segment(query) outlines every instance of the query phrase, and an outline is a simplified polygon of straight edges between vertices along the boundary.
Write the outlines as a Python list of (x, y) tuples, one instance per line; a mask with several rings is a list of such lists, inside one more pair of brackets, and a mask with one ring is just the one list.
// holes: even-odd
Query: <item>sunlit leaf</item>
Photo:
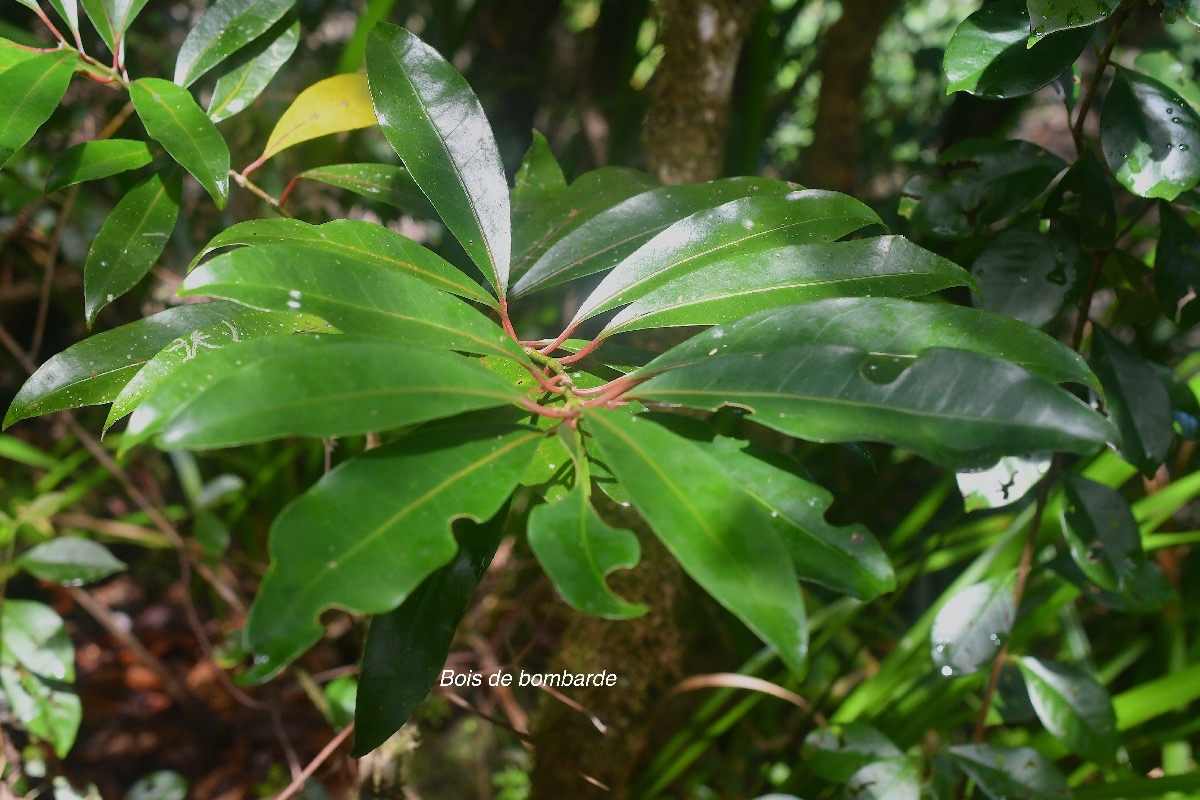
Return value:
[(130, 86), (131, 100), (149, 135), (161, 143), (170, 155), (196, 178), (211, 196), (219, 209), (224, 207), (228, 198), (230, 153), (226, 144), (212, 122), (196, 103), (188, 91), (168, 81), (154, 78), (143, 78), (134, 81)]
[(76, 585), (95, 581), (125, 569), (127, 565), (118, 559), (104, 546), (92, 540), (78, 537), (59, 537), (35, 546), (22, 554), (14, 563), (20, 568), (41, 580)]
[(1114, 757), (1118, 744), (1114, 714), (1110, 697), (1103, 687), (1089, 674), (1075, 667), (1060, 663), (1043, 661), (1030, 657), (1020, 657), (1017, 662), (1027, 685), (1031, 702), (1046, 729), (1074, 752), (1101, 765), (1106, 765)]
[(1173, 200), (1200, 182), (1200, 115), (1174, 90), (1149, 76), (1119, 67), (1104, 101), (1100, 123), (1100, 138), (1106, 161), (1117, 180), (1131, 192), (1143, 197)]
[(299, 42), (300, 32), (299, 22), (293, 22), (247, 57), (219, 78), (213, 90), (207, 112), (214, 123), (226, 119), (244, 110), (262, 93), (275, 75), (293, 54)]
[(79, 696), (69, 691), (65, 691), (40, 676), (0, 663), (0, 686), (12, 715), (16, 717), (31, 734), (51, 744), (54, 752), (59, 758), (65, 757), (74, 743), (82, 717), (82, 706)]
[(36, 56), (19, 62), (0, 73), (0, 104), (3, 104), (4, 114), (0, 116), (0, 168), (4, 167), (13, 155), (27, 143), (58, 106), (70, 82), (79, 54), (72, 49), (64, 48), (51, 53)]
[(46, 182), (46, 194), (77, 183), (106, 177), (148, 165), (153, 159), (148, 146), (142, 140), (108, 139), (85, 142), (68, 149), (52, 167)]
[(263, 581), (247, 624), (247, 642), (258, 654), (250, 680), (263, 680), (275, 674), (321, 636), (318, 613), (332, 604), (355, 613), (383, 614), (397, 608), (431, 573), (451, 561), (459, 549), (451, 532), (452, 521), (464, 518), (481, 521), (491, 518), (504, 504), (537, 447), (542, 433), (522, 427), (464, 425), (425, 427), (394, 444), (382, 446), (342, 463), (281, 513), (272, 526), (270, 540), (272, 564)]
[(173, 81), (180, 86), (186, 87), (240, 49), (267, 31), (291, 9), (296, 0), (217, 0), (204, 13), (185, 39), (178, 53)]
[(1089, 27), (1107, 19), (1119, 6), (1118, 0), (1027, 0), (1031, 34), (1030, 41), (1031, 45), (1041, 41), (1046, 36), (1057, 31), (1074, 28)]
[(261, 163), (288, 147), (329, 134), (374, 126), (377, 122), (368, 87), (366, 74), (361, 73), (346, 73), (319, 81), (300, 93), (280, 118), (273, 129), (262, 154), (255, 163)]
[(602, 458), (631, 497), (634, 506), (688, 574), (775, 650), (793, 673), (804, 673), (807, 650), (807, 627), (803, 601), (789, 554), (771, 528), (769, 515), (731, 479), (726, 469), (696, 445), (647, 420), (612, 411), (589, 410), (584, 419)]
[(0, 662), (9, 667), (18, 665), (31, 672), (48, 679), (69, 683), (75, 681), (74, 650), (60, 616), (48, 606), (38, 602), (6, 597), (2, 609), (2, 625), (3, 636), (0, 640)]
[(1006, 576), (972, 585), (950, 597), (938, 612), (931, 630), (932, 654), (933, 662), (943, 676), (969, 675), (977, 672), (991, 663), (1010, 634), (1016, 615), (1014, 600), (1015, 572)]
[(124, 35), (130, 24), (146, 5), (147, 0), (82, 0), (82, 4), (89, 18), (110, 51), (116, 54), (119, 42), (123, 41)]
[(492, 130), (476, 97), (467, 82), (437, 51), (401, 27), (379, 22), (368, 38), (367, 64), (371, 93), (383, 132), (411, 174), (474, 263), (488, 277), (499, 296), (505, 296), (509, 280), (511, 224), (507, 184)]
[(920, 796), (920, 773), (916, 763), (907, 757), (896, 757), (873, 762), (859, 769), (848, 781), (845, 788), (845, 800), (917, 800)]
[(984, 470), (957, 473), (956, 481), (963, 498), (965, 511), (997, 508), (1010, 505), (1020, 500), (1039, 482), (1049, 469), (1050, 459), (1044, 457), (1033, 459), (1014, 457), (1004, 457), (994, 466)]
[(154, 173), (130, 190), (115, 207), (95, 237), (84, 265), (85, 320), (91, 325), (102, 308), (135, 286), (152, 268), (165, 248), (178, 218), (181, 200), (181, 175), (173, 168), (168, 174)]

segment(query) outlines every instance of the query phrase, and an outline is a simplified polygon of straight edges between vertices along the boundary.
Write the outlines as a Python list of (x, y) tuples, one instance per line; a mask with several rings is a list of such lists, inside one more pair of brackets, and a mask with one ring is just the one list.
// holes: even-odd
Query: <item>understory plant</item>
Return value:
[[(147, 137), (90, 141), (69, 149), (49, 172), (48, 191), (136, 169), (144, 171), (97, 233), (83, 271), (87, 321), (146, 276), (177, 224), (188, 174), (223, 208), (232, 183), (283, 209), (248, 177), (289, 146), (328, 133), (378, 125), (403, 164), (354, 163), (312, 168), (300, 177), (388, 198), (445, 227), (448, 257), (376, 223), (343, 219), (314, 224), (282, 214), (232, 224), (197, 253), (178, 293), (189, 302), (88, 338), (45, 362), (16, 395), (3, 424), (79, 406), (112, 403), (105, 431), (123, 421), (118, 452), (148, 443), (167, 450), (224, 448), (288, 437), (368, 437), (366, 452), (346, 458), (286, 507), (270, 527), (270, 563), (245, 626), (249, 682), (270, 680), (322, 637), (321, 614), (330, 607), (372, 617), (359, 674), (354, 752), (366, 754), (403, 725), (440, 675), (456, 629), (504, 533), (522, 519), (528, 544), (564, 601), (580, 613), (625, 620), (647, 611), (611, 590), (608, 574), (639, 564), (639, 538), (597, 512), (599, 496), (633, 509), (692, 579), (760, 639), (796, 681), (809, 669), (807, 595), (855, 609), (898, 587), (888, 548), (862, 526), (836, 526), (824, 518), (833, 498), (790, 454), (798, 443), (883, 443), (961, 475), (964, 494), (986, 507), (1008, 506), (1039, 484), (996, 552), (972, 564), (896, 652), (923, 670), (888, 662), (808, 738), (812, 774), (856, 797), (882, 797), (881, 785), (947, 798), (968, 779), (988, 796), (1060, 796), (1068, 784), (1053, 761), (1062, 748), (1104, 768), (1120, 745), (1111, 699), (1087, 665), (1008, 652), (1031, 571), (1055, 569), (1063, 585), (1118, 608), (1167, 602), (1171, 594), (1117, 485), (1137, 470), (1153, 476), (1175, 441), (1170, 395), (1184, 388), (1099, 325), (1084, 330), (1101, 271), (1130, 264), (1117, 248), (1113, 179), (1138, 196), (1159, 198), (1163, 230), (1154, 277), (1163, 307), (1178, 325), (1194, 321), (1195, 229), (1171, 203), (1200, 182), (1200, 118), (1178, 90), (1137, 69), (1116, 66), (1102, 115), (1099, 157), (1081, 133), (1100, 76), (1076, 100), (1071, 66), (1113, 10), (1060, 18), (1047, 3), (991, 2), (961, 25), (945, 55), (951, 88), (993, 98), (1025, 94), (1060, 80), (1081, 148), (1073, 164), (1025, 141), (972, 140), (945, 154), (945, 172), (911, 181), (905, 211), (915, 233), (974, 266), (973, 272), (891, 230), (874, 210), (850, 196), (755, 176), (663, 187), (633, 169), (604, 167), (567, 182), (545, 139), (536, 134), (510, 188), (484, 110), (463, 77), (436, 51), (404, 28), (381, 22), (368, 37), (365, 74), (340, 74), (301, 93), (248, 167), (233, 171), (221, 122), (251, 103), (297, 45), (289, 4), (220, 0), (201, 19), (181, 48), (174, 80), (128, 76), (121, 37), (140, 4), (83, 3), (114, 58), (110, 67), (64, 41), (48, 53), (6, 46), (0, 96), (16, 111), (0, 130), (0, 161), (30, 140), (78, 72), (126, 91)], [(919, 760), (909, 750), (919, 726), (888, 725), (901, 747), (867, 724), (927, 667), (937, 679), (986, 679), (977, 735)], [(984, 738), (992, 696), (1007, 666), (1056, 745), (1032, 748), (1025, 735)], [(545, 334), (523, 332), (521, 306), (564, 287), (574, 299), (566, 324)], [(1067, 345), (1040, 329), (1071, 299), (1081, 309)], [(223, 64), (205, 111), (188, 87)], [(1091, 366), (1077, 352), (1090, 332)]]

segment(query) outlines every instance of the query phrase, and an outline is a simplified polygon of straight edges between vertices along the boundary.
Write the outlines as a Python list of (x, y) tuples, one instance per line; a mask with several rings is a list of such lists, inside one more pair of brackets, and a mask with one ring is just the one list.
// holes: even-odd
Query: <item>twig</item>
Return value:
[(329, 742), (315, 758), (304, 769), (280, 794), (276, 796), (275, 800), (287, 800), (301, 790), (308, 779), (333, 753), (341, 745), (354, 729), (354, 722), (351, 722)]
[(282, 216), (289, 219), (295, 217), (291, 213), (282, 207), (281, 201), (273, 197), (250, 180), (247, 176), (249, 168), (244, 172), (240, 173), (235, 170), (230, 169), (229, 174), (237, 185), (249, 191), (271, 207)]
[(1113, 18), (1113, 26), (1104, 48), (1100, 54), (1095, 70), (1081, 98), (1078, 115), (1071, 133), (1078, 154), (1082, 154), (1084, 147), (1083, 128), (1105, 70), (1110, 61), (1111, 56), (1122, 27), (1132, 12), (1134, 0), (1124, 0)]

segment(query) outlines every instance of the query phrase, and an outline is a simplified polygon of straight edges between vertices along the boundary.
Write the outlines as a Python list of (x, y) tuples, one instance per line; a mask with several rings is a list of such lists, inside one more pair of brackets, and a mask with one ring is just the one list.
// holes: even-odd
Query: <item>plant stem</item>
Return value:
[(1094, 71), (1081, 99), (1075, 124), (1071, 132), (1077, 154), (1082, 154), (1084, 147), (1083, 128), (1105, 70), (1110, 62), (1111, 55), (1121, 30), (1133, 10), (1133, 0), (1124, 0), (1113, 18), (1113, 25), (1104, 48), (1100, 54)]
[(273, 197), (247, 178), (245, 172), (241, 173), (231, 169), (229, 173), (237, 185), (249, 191), (271, 207), (282, 216), (286, 218), (295, 218), (292, 214), (282, 207), (281, 201)]

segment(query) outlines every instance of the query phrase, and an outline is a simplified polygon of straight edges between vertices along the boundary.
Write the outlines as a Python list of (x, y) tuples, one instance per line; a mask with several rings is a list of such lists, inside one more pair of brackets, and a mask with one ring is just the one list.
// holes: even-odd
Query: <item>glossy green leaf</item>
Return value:
[(66, 22), (69, 29), (74, 37), (75, 41), (78, 42), (80, 30), (79, 24), (78, 5), (77, 0), (48, 0), (48, 2), (62, 20)]
[(1133, 64), (1134, 69), (1159, 81), (1171, 89), (1176, 91), (1194, 108), (1200, 107), (1200, 87), (1194, 79), (1194, 70), (1191, 64), (1182, 59), (1171, 47), (1143, 49), (1134, 59)]
[(85, 142), (68, 149), (51, 168), (46, 184), (46, 194), (77, 183), (106, 177), (149, 165), (153, 159), (148, 146), (140, 140), (109, 139)]
[(948, 239), (964, 238), (993, 223), (1009, 217), (1028, 205), (1042, 193), (1066, 164), (1061, 158), (1029, 142), (988, 139), (970, 139), (948, 148), (938, 159), (946, 168), (944, 178), (915, 177), (904, 186), (904, 193), (916, 205), (907, 211), (913, 224), (928, 235)]
[(1117, 180), (1131, 192), (1143, 197), (1171, 200), (1200, 183), (1200, 115), (1174, 90), (1155, 79), (1135, 71), (1118, 67), (1103, 106), (1100, 123), (1101, 145), (1107, 162)]
[(292, 310), (315, 314), (348, 333), (404, 338), (413, 343), (526, 360), (524, 352), (511, 337), (467, 303), (401, 271), (364, 260), (345, 258), (327, 250), (291, 243), (242, 248), (221, 255), (196, 268), (184, 282), (179, 294), (217, 296), (263, 310), (282, 311)]
[(921, 784), (919, 767), (913, 760), (906, 757), (895, 757), (871, 763), (859, 769), (846, 784), (844, 796), (846, 800), (919, 800)]
[(832, 724), (815, 729), (805, 737), (803, 752), (805, 764), (817, 775), (830, 781), (841, 783), (848, 781), (857, 771), (868, 764), (885, 759), (901, 757), (902, 753), (888, 737), (864, 722), (849, 722), (842, 724)]
[(1005, 457), (989, 469), (956, 473), (956, 481), (963, 498), (964, 511), (969, 512), (982, 509), (990, 509), (1008, 506), (1025, 497), (1041, 480), (1049, 469), (1050, 459), (1043, 456), (1038, 458)]
[(1173, 434), (1171, 405), (1166, 389), (1153, 371), (1138, 353), (1097, 326), (1094, 330), (1091, 365), (1103, 385), (1106, 407), (1121, 434), (1120, 455), (1145, 474), (1152, 475), (1165, 458), (1169, 450)]
[(1020, 657), (1017, 662), (1026, 683), (1030, 699), (1039, 718), (1047, 730), (1074, 752), (1101, 765), (1107, 765), (1114, 757), (1118, 744), (1113, 707), (1109, 695), (1094, 677), (1078, 668), (1060, 663), (1043, 661), (1029, 657)]
[(1092, 150), (1086, 148), (1052, 191), (1043, 209), (1043, 217), (1050, 218), (1064, 214), (1071, 216), (1077, 221), (1080, 247), (1088, 251), (1095, 251), (1110, 247), (1115, 239), (1117, 215), (1112, 191), (1107, 173)]
[(1011, 633), (1016, 614), (1014, 598), (1015, 572), (1006, 576), (971, 585), (950, 597), (937, 613), (931, 629), (932, 661), (942, 676), (969, 675), (978, 672), (992, 662)]
[(314, 225), (298, 220), (282, 218), (268, 218), (238, 223), (220, 233), (205, 246), (195, 258), (189, 268), (193, 268), (203, 257), (217, 249), (237, 245), (257, 245), (275, 243), (293, 243), (324, 250), (343, 258), (405, 273), (443, 291), (496, 308), (496, 300), (472, 279), (437, 255), (408, 238), (377, 224), (354, 220), (336, 220), (320, 225)]
[(67, 683), (75, 680), (74, 650), (60, 616), (48, 606), (38, 602), (6, 597), (2, 609), (0, 648), (0, 662), (7, 666), (19, 666), (44, 678)]
[(1200, 321), (1200, 302), (1196, 302), (1200, 295), (1200, 235), (1186, 219), (1165, 202), (1158, 205), (1162, 229), (1155, 253), (1153, 276), (1155, 290), (1162, 312), (1179, 326), (1185, 328), (1191, 327)]
[(215, 302), (177, 306), (109, 331), (98, 333), (68, 348), (47, 360), (19, 390), (5, 416), (4, 428), (22, 419), (66, 409), (111, 402), (147, 361), (178, 337), (238, 313), (243, 308), (235, 303)]
[(281, 513), (272, 526), (270, 540), (272, 562), (251, 611), (246, 631), (249, 645), (259, 654), (248, 678), (261, 681), (275, 674), (321, 636), (318, 614), (331, 604), (355, 613), (383, 614), (397, 608), (429, 575), (453, 559), (458, 548), (450, 529), (453, 521), (464, 518), (480, 521), (491, 518), (505, 503), (544, 434), (524, 427), (463, 425), (424, 427), (394, 444), (382, 446), (342, 463)]
[(15, 64), (0, 74), (0, 102), (6, 111), (0, 119), (0, 168), (4, 167), (12, 156), (26, 144), (57, 107), (69, 84), (79, 55), (75, 50), (65, 48), (53, 52), (33, 57)]
[[(592, 220), (633, 197), (648, 192), (656, 185), (649, 176), (636, 170), (620, 167), (606, 167), (585, 173), (564, 190), (548, 198), (519, 223), (514, 212), (514, 230), (512, 244), (512, 276), (518, 279), (514, 285), (514, 296), (519, 293), (516, 287), (526, 285), (524, 275), (552, 247), (557, 247), (556, 255), (549, 258), (585, 259), (598, 255), (589, 250), (587, 233), (574, 233)], [(623, 238), (619, 235), (597, 239), (596, 249), (614, 246), (626, 253), (636, 249), (636, 244), (621, 243)], [(567, 242), (580, 239), (576, 244), (556, 245), (560, 241)], [(630, 215), (627, 221), (637, 220), (637, 215)], [(608, 265), (615, 264), (619, 257)]]
[(949, 82), (947, 94), (962, 90), (983, 98), (998, 99), (1027, 95), (1051, 83), (1072, 65), (1090, 39), (1090, 30), (1078, 30), (1046, 37), (1035, 50), (1028, 49), (1030, 22), (1025, 0), (999, 0), (988, 4), (973, 13), (958, 26), (946, 47), (943, 67)]
[[(588, 275), (612, 269), (648, 242), (686, 218), (740, 199), (758, 197), (764, 199), (781, 196), (798, 187), (788, 182), (761, 178), (736, 177), (700, 184), (660, 187), (635, 194), (601, 211), (569, 231), (554, 230), (549, 237), (550, 247), (530, 252), (526, 259), (537, 254), (537, 258), (514, 287), (514, 295), (524, 294)], [(584, 175), (559, 202), (569, 201), (571, 211), (583, 199), (572, 196), (589, 176)]]
[(949, 753), (954, 762), (975, 781), (976, 785), (992, 800), (1004, 800), (1018, 797), (1030, 800), (1044, 800), (1048, 798), (1069, 798), (1071, 793), (1065, 778), (1052, 762), (1035, 749), (1028, 747), (1005, 747), (986, 744), (970, 744), (951, 747)]
[(122, 198), (96, 234), (84, 265), (85, 320), (91, 325), (102, 308), (135, 286), (152, 268), (164, 250), (178, 218), (181, 200), (181, 174), (173, 168), (168, 174), (153, 173), (134, 187)]
[(118, 559), (104, 546), (92, 540), (78, 537), (59, 537), (35, 546), (21, 555), (15, 562), (17, 566), (39, 579), (57, 583), (78, 585), (93, 582), (125, 569), (127, 565)]
[(160, 142), (171, 156), (194, 176), (212, 197), (218, 208), (224, 208), (228, 198), (230, 154), (226, 144), (212, 122), (196, 103), (188, 91), (168, 81), (154, 78), (144, 78), (133, 81), (130, 86), (130, 96), (138, 115), (150, 136)]
[(352, 163), (318, 167), (304, 171), (297, 177), (323, 183), (351, 191), (361, 196), (378, 201), (416, 215), (435, 218), (437, 213), (405, 168), (394, 165), (374, 163)]
[(557, 501), (537, 506), (530, 515), (527, 534), (530, 547), (563, 599), (574, 608), (584, 613), (611, 619), (626, 619), (642, 615), (648, 610), (647, 606), (626, 602), (607, 587), (606, 576), (615, 569), (634, 567), (640, 559), (640, 547), (636, 536), (631, 531), (614, 528), (602, 520), (593, 508), (583, 487), (577, 484), (570, 492)]
[(321, 80), (302, 91), (278, 120), (271, 133), (262, 154), (254, 164), (246, 168), (246, 173), (279, 152), (300, 143), (331, 134), (374, 126), (377, 122), (365, 74), (359, 73), (345, 73)]
[(9, 39), (0, 37), (0, 74), (15, 65), (36, 57), (41, 54), (38, 50), (24, 47)]
[(1043, 326), (1057, 315), (1077, 280), (1080, 255), (1078, 244), (1066, 232), (1055, 227), (1044, 233), (1032, 228), (1011, 226), (994, 236), (972, 266), (972, 273), (979, 282), (980, 294), (971, 300), (976, 307), (1014, 318), (1035, 327)]
[(713, 410), (726, 406), (747, 410), (756, 422), (800, 438), (826, 442), (879, 441), (901, 446), (951, 469), (986, 467), (1005, 455), (1064, 450), (1089, 454), (1115, 435), (1107, 421), (1069, 394), (1013, 364), (965, 350), (926, 349), (913, 359), (837, 345), (796, 345), (767, 353), (721, 353), (719, 346), (712, 348), (713, 355), (655, 376), (629, 393), (636, 399)]
[(702, 270), (731, 258), (740, 258), (785, 246), (829, 242), (868, 225), (883, 223), (874, 212), (857, 200), (837, 193), (818, 190), (803, 190), (786, 194), (744, 198), (689, 216), (663, 231), (618, 264), (583, 302), (571, 323), (576, 324), (596, 314), (634, 301), (684, 275)]
[(647, 420), (612, 411), (591, 410), (585, 415), (586, 427), (606, 464), (628, 493), (636, 509), (692, 578), (774, 649), (793, 673), (804, 673), (807, 648), (807, 626), (803, 600), (787, 550), (772, 530), (770, 516), (731, 479), (726, 468), (696, 445)]
[(65, 757), (73, 745), (81, 722), (82, 708), (80, 698), (72, 692), (61, 690), (53, 683), (37, 675), (0, 663), (0, 686), (12, 715), (18, 719), (33, 736), (50, 743), (56, 755), (60, 758)]
[[(512, 225), (515, 233), (528, 216), (568, 188), (561, 168), (552, 153), (545, 136), (535, 130), (532, 135), (532, 142), (517, 171), (511, 193)], [(514, 232), (513, 247), (514, 256), (518, 255), (517, 237)], [(516, 261), (514, 257), (513, 266), (515, 272)]]
[(275, 75), (294, 53), (300, 38), (299, 21), (290, 24), (271, 39), (269, 32), (264, 45), (253, 48), (253, 52), (239, 59), (239, 63), (218, 79), (212, 93), (207, 112), (212, 122), (219, 122), (241, 112), (260, 96)]
[(715, 347), (719, 353), (768, 353), (799, 344), (840, 345), (877, 353), (912, 358), (928, 348), (952, 348), (990, 355), (1010, 361), (1052, 383), (1074, 382), (1099, 391), (1100, 382), (1077, 353), (1048, 335), (1006, 317), (947, 304), (916, 303), (892, 298), (833, 298), (797, 306), (764, 311), (704, 332), (658, 357), (641, 374), (653, 374), (675, 366), (706, 361)]
[(367, 66), (371, 92), (383, 132), (451, 232), (501, 296), (505, 295), (509, 280), (511, 237), (509, 197), (504, 171), (492, 131), (477, 98), (466, 81), (437, 51), (403, 28), (380, 22), (368, 37)]
[(1076, 476), (1068, 476), (1064, 481), (1066, 500), (1061, 517), (1063, 531), (1073, 559), (1088, 579), (1103, 589), (1123, 592), (1132, 586), (1137, 574), (1146, 565), (1140, 535), (1128, 503), (1120, 494), (1101, 484)]
[[(238, 347), (203, 353), (176, 374), (173, 380), (189, 382), (193, 397), (174, 410), (164, 424), (158, 440), (162, 448), (208, 448), (230, 446), (292, 435), (328, 437), (354, 435), (401, 427), (477, 409), (518, 403), (524, 395), (477, 362), (448, 352), (393, 341), (345, 336), (309, 336), (264, 337)], [(238, 360), (256, 363), (255, 369), (239, 369)], [(157, 408), (153, 394), (145, 402)]]
[(408, 720), (436, 681), (445, 664), (458, 624), (468, 609), (472, 597), (500, 542), (507, 516), (507, 506), (481, 526), (463, 522), (456, 523), (458, 551), (451, 561), (430, 574), (395, 610), (372, 618), (363, 653), (356, 703), (356, 726), (353, 754), (361, 756), (379, 746)]
[(90, 20), (111, 52), (116, 53), (120, 42), (123, 46), (124, 35), (130, 24), (146, 5), (147, 0), (82, 0), (82, 4)]
[(292, 8), (296, 0), (217, 0), (204, 13), (184, 41), (177, 56), (174, 78), (175, 83), (183, 87), (189, 86), (202, 75), (266, 32)]
[(972, 277), (955, 264), (898, 236), (884, 236), (841, 242), (788, 246), (763, 252), (735, 253), (671, 280), (620, 311), (604, 328), (603, 334), (674, 325), (713, 324), (737, 319), (760, 310), (827, 298), (858, 295), (907, 297), (926, 294), (953, 286), (974, 285)]
[(230, 303), (232, 309), (228, 315), (218, 321), (203, 325), (174, 339), (148, 361), (124, 387), (114, 400), (104, 427), (105, 432), (117, 421), (133, 411), (145, 396), (171, 377), (178, 367), (195, 358), (197, 354), (265, 336), (284, 335), (322, 327), (326, 324), (317, 318), (295, 313), (265, 312)]
[(1144, 560), (1131, 579), (1126, 581), (1116, 592), (1102, 589), (1082, 571), (1074, 559), (1067, 553), (1062, 553), (1049, 563), (1049, 567), (1068, 582), (1076, 587), (1084, 597), (1107, 608), (1128, 614), (1150, 614), (1160, 611), (1169, 604), (1178, 601), (1178, 597), (1159, 566), (1153, 560)]
[(1030, 46), (1041, 41), (1049, 34), (1062, 30), (1092, 26), (1107, 19), (1119, 6), (1119, 0), (1027, 0), (1031, 35)]

